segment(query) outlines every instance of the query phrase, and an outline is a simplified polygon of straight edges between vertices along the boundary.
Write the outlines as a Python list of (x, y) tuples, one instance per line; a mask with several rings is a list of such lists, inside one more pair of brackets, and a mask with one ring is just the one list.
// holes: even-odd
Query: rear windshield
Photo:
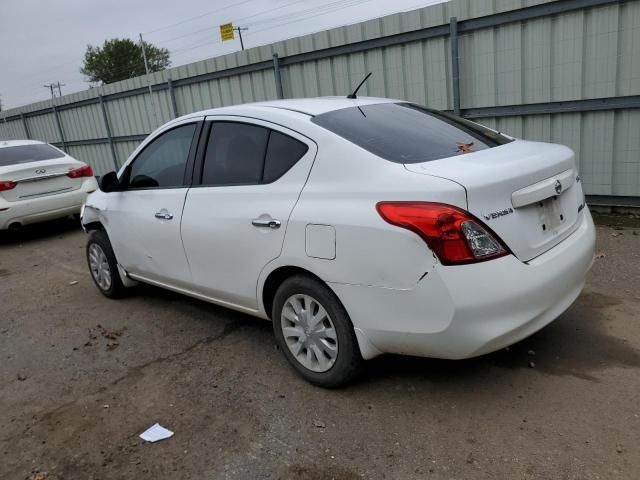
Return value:
[(60, 158), (64, 157), (64, 153), (49, 145), (45, 144), (29, 144), (31, 145), (26, 145), (6, 147), (0, 147), (0, 166), (5, 166), (36, 161)]
[(325, 113), (314, 117), (312, 121), (376, 155), (393, 162), (407, 164), (425, 162), (482, 150), (502, 145), (511, 141), (508, 137), (475, 123), (453, 115), (407, 103), (385, 103), (346, 108)]

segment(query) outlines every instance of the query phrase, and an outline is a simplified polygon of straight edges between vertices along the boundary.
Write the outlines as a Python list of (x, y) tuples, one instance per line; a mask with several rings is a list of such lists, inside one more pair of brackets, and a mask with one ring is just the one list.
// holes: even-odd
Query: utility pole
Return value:
[(241, 46), (242, 51), (245, 51), (241, 32), (244, 31), (248, 30), (248, 27), (235, 27), (234, 30), (235, 30), (239, 33), (238, 34)]
[(60, 97), (62, 96), (61, 88), (62, 86), (66, 86), (66, 84), (62, 84), (58, 81), (59, 82), (43, 85), (44, 88), (48, 88), (50, 90), (51, 96), (52, 99), (56, 97), (55, 89), (56, 91), (56, 88), (58, 92), (57, 96)]
[(146, 75), (146, 79), (150, 97), (153, 111), (153, 115), (155, 120), (154, 128), (158, 126), (158, 118), (155, 101), (153, 96), (151, 84), (150, 85), (149, 70), (148, 63), (146, 53), (144, 41), (141, 32), (139, 35), (140, 39), (140, 43), (142, 51), (145, 69)]

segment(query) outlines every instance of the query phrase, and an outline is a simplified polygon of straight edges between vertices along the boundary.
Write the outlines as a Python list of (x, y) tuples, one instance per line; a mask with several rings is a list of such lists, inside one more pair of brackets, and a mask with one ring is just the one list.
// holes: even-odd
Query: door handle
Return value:
[(159, 210), (161, 211), (155, 213), (155, 218), (165, 220), (169, 220), (173, 219), (173, 215), (166, 210), (166, 209)]
[(276, 229), (281, 226), (281, 221), (273, 219), (269, 217), (260, 217), (252, 220), (252, 225), (258, 227)]

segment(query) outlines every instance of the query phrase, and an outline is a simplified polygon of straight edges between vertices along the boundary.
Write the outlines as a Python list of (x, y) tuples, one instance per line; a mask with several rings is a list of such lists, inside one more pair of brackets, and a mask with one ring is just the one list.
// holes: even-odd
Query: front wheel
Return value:
[(288, 279), (280, 286), (275, 295), (272, 314), (274, 333), (277, 341), (286, 358), (301, 376), (311, 383), (322, 387), (331, 388), (342, 386), (352, 381), (361, 373), (364, 362), (361, 356), (353, 327), (346, 311), (334, 293), (323, 283), (313, 278), (305, 276), (295, 276)]
[(110, 242), (105, 232), (100, 230), (94, 230), (89, 235), (86, 250), (87, 260), (92, 279), (102, 294), (110, 298), (118, 298), (124, 295), (125, 289), (120, 277), (115, 256), (112, 249)]

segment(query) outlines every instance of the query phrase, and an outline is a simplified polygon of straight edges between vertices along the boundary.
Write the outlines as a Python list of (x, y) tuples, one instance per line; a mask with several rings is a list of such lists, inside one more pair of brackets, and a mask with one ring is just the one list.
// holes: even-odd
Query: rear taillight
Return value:
[(91, 177), (93, 176), (93, 172), (91, 166), (87, 165), (83, 166), (69, 171), (66, 175), (70, 178)]
[(17, 183), (13, 181), (0, 181), (0, 191), (4, 191), (11, 190), (16, 187)]
[(377, 210), (384, 220), (393, 225), (408, 229), (418, 234), (438, 257), (442, 264), (447, 265), (465, 264), (483, 261), (503, 256), (509, 254), (508, 249), (501, 242), (495, 234), (479, 220), (469, 213), (459, 208), (445, 204), (425, 202), (381, 202), (376, 205)]

